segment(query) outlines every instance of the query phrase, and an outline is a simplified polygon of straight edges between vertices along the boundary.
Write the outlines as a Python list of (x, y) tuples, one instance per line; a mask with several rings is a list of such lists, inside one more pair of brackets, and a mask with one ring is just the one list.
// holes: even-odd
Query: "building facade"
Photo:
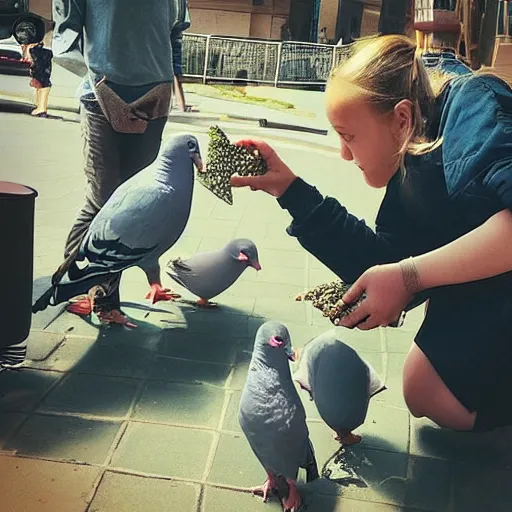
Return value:
[(281, 27), (287, 22), (290, 15), (290, 0), (189, 0), (189, 6), (192, 25), (190, 31), (195, 33), (271, 39), (281, 39)]
[[(324, 27), (327, 41), (336, 43), (341, 37), (345, 42), (352, 38), (378, 33), (381, 0), (189, 0), (192, 23), (192, 31), (196, 33), (217, 34), (244, 37), (255, 37), (269, 39), (280, 39), (283, 34), (281, 28), (286, 22), (294, 40), (309, 41)], [(312, 27), (312, 22), (317, 23), (317, 27)]]
[[(288, 37), (301, 41), (316, 41), (321, 29), (325, 27), (325, 34), (328, 42), (335, 43), (342, 39), (347, 42), (352, 38), (377, 33), (382, 0), (188, 0), (192, 24), (190, 33), (224, 35), (244, 38), (249, 37), (277, 40)], [(51, 19), (51, 0), (29, 0), (30, 10), (46, 18)]]

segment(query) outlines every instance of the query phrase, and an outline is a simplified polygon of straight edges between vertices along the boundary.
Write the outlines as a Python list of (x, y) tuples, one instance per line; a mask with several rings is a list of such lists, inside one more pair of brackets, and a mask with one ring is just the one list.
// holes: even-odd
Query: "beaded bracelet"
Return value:
[(400, 266), (405, 287), (410, 293), (414, 295), (423, 289), (421, 282), (413, 257), (406, 258), (408, 259), (400, 261)]

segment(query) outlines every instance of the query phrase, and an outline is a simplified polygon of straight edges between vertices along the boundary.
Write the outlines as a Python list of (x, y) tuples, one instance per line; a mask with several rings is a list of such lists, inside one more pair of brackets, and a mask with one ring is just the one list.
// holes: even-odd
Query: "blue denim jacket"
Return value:
[(426, 68), (436, 68), (441, 70), (448, 74), (455, 75), (464, 75), (473, 73), (471, 69), (458, 59), (454, 51), (449, 49), (444, 49), (437, 52), (426, 52), (422, 54), (422, 60)]
[(503, 81), (495, 76), (482, 74), (459, 77), (451, 80), (438, 100), (439, 118), (437, 136), (443, 137), (442, 150), (443, 165), (447, 191), (450, 198), (461, 210), (468, 223), (468, 227), (476, 227), (495, 213), (506, 208), (512, 209), (512, 89)]

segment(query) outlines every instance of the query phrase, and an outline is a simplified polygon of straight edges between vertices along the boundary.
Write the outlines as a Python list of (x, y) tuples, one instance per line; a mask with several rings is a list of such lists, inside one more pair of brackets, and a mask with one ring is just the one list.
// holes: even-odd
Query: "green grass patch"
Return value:
[(185, 84), (185, 91), (203, 96), (240, 102), (242, 103), (255, 104), (278, 110), (287, 110), (296, 108), (293, 104), (284, 101), (268, 98), (263, 98), (255, 96), (247, 95), (244, 87), (229, 85), (223, 85), (215, 84), (211, 85), (199, 84)]

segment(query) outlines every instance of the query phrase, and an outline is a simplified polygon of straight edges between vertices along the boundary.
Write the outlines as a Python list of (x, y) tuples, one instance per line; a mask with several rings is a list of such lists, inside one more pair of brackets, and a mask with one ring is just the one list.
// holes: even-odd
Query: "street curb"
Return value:
[[(34, 103), (23, 98), (0, 93), (0, 111), (2, 111), (4, 106), (8, 107), (10, 111), (14, 111), (17, 108), (24, 111), (27, 109), (32, 109), (36, 106)], [(201, 112), (197, 114), (191, 113), (176, 114), (170, 113), (168, 117), (169, 120), (184, 121), (191, 119), (201, 119), (215, 121), (215, 120), (219, 121), (228, 116), (225, 115), (207, 112)], [(47, 109), (64, 112), (68, 112), (74, 114), (79, 114), (80, 111), (78, 107), (74, 108), (57, 103), (50, 102)], [(259, 119), (257, 118), (250, 118), (251, 121), (258, 123)]]
[[(198, 113), (170, 113), (168, 116), (168, 122), (185, 123), (196, 120), (203, 122), (217, 122), (221, 121), (242, 122), (250, 122), (262, 127), (267, 127), (284, 129), (288, 130), (324, 134), (325, 130), (318, 130), (297, 125), (274, 123), (265, 118), (261, 118), (250, 116), (245, 116), (204, 112)], [(19, 110), (22, 113), (28, 110), (32, 110), (35, 106), (33, 103), (0, 94), (0, 111), (3, 111), (5, 107), (11, 112)], [(79, 109), (53, 103), (49, 103), (49, 110), (79, 114)]]
[[(277, 123), (258, 117), (205, 112), (193, 113), (184, 113), (175, 110), (168, 115), (167, 123), (208, 128), (212, 125), (223, 122), (244, 125), (253, 124), (267, 133), (261, 137), (268, 137), (276, 141), (298, 143), (309, 146), (306, 142), (280, 136), (275, 132), (305, 132), (322, 136), (327, 134), (327, 130), (314, 129), (305, 126)], [(13, 113), (30, 114), (35, 105), (14, 97), (0, 94), (0, 111)], [(49, 104), (50, 118), (57, 119), (66, 122), (79, 123), (79, 110), (56, 104)], [(310, 147), (330, 152), (334, 149), (329, 145), (315, 142)], [(51, 116), (52, 111), (70, 113), (70, 117)], [(243, 134), (245, 130), (232, 127), (231, 132)]]

